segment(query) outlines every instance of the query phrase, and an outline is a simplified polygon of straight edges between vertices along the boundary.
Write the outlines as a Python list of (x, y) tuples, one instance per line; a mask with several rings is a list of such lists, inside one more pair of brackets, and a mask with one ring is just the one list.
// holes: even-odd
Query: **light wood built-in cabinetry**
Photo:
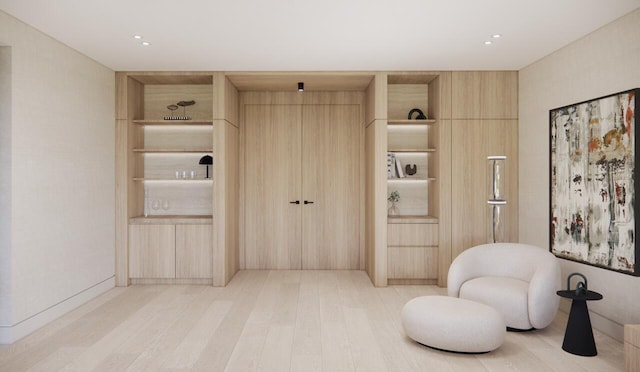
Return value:
[[(490, 174), (488, 155), (506, 155), (504, 189), (508, 204), (501, 212), (501, 241), (517, 241), (518, 186), (517, 71), (421, 71), (417, 72), (324, 73), (120, 72), (116, 73), (116, 285), (135, 283), (208, 283), (225, 286), (238, 269), (365, 269), (374, 285), (431, 283), (446, 286), (449, 264), (462, 250), (491, 241)], [(192, 116), (191, 120), (166, 121), (167, 105), (195, 99), (196, 104), (175, 114)], [(387, 158), (391, 152), (400, 162), (406, 177), (388, 177)], [(388, 197), (394, 190), (401, 194), (396, 213), (390, 215)], [(199, 161), (205, 155), (214, 157), (208, 176)], [(407, 117), (415, 107), (428, 116), (425, 120)], [(307, 83), (308, 92), (295, 92), (299, 80)], [(418, 169), (409, 176), (405, 166)]]
[[(439, 146), (437, 109), (440, 83), (439, 74), (419, 74), (388, 74), (387, 79), (387, 146), (388, 154), (396, 163), (387, 179), (387, 196), (394, 192), (399, 192), (400, 200), (396, 204), (396, 210), (389, 209), (387, 234), (388, 248), (387, 255), (388, 277), (389, 283), (418, 282), (436, 282), (438, 266), (438, 218), (439, 214), (438, 183), (439, 174), (438, 153)], [(416, 113), (409, 119), (409, 113), (414, 109), (418, 109), (425, 114), (426, 119), (416, 119)], [(406, 166), (416, 170), (415, 174), (409, 175)]]
[[(224, 73), (183, 73), (121, 72), (116, 74), (116, 104), (117, 162), (116, 177), (116, 279), (118, 286), (134, 283), (168, 282), (225, 284), (228, 276), (225, 261), (214, 261), (214, 233), (215, 215), (219, 209), (225, 213), (228, 202), (237, 203), (232, 194), (228, 197), (225, 186), (234, 181), (233, 177), (216, 177), (216, 172), (225, 172), (228, 147), (237, 149), (237, 135), (233, 143), (233, 132), (227, 136), (225, 115), (232, 117), (233, 110), (225, 110), (225, 100), (233, 101), (233, 89), (226, 84)], [(196, 101), (193, 105), (178, 108), (173, 113), (167, 106), (176, 104), (181, 101)], [(200, 161), (207, 157), (220, 160), (208, 167)], [(217, 193), (222, 193), (222, 205), (214, 206)], [(220, 145), (213, 146), (216, 139), (224, 141)], [(178, 116), (189, 117), (174, 120)], [(226, 227), (226, 220), (221, 226)]]

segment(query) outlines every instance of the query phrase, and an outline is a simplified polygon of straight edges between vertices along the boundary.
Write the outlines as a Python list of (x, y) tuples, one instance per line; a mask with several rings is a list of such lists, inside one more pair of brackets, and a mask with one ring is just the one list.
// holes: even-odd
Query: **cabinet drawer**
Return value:
[(388, 279), (437, 279), (438, 273), (438, 247), (388, 247)]
[(388, 238), (387, 242), (388, 246), (438, 246), (438, 224), (388, 224)]

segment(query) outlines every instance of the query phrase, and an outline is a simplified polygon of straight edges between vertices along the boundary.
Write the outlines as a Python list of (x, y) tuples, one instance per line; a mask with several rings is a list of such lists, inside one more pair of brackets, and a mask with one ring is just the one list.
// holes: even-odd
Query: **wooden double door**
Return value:
[(359, 269), (361, 181), (360, 105), (245, 104), (244, 109), (245, 150), (244, 155), (244, 260), (246, 269)]

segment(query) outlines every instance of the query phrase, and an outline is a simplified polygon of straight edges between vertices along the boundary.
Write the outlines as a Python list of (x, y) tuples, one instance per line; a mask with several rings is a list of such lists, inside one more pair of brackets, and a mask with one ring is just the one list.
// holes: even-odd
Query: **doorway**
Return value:
[(308, 103), (294, 99), (292, 103), (254, 103), (247, 99), (241, 106), (243, 121), (243, 198), (244, 204), (243, 233), (244, 268), (249, 269), (360, 269), (360, 236), (362, 192), (361, 182), (362, 142), (362, 110), (361, 104), (318, 99)]

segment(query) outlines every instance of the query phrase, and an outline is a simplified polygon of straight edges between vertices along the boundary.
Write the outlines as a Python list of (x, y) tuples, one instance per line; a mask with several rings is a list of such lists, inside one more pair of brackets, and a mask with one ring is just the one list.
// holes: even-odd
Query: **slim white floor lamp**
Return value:
[(505, 155), (494, 155), (486, 157), (491, 163), (492, 172), (491, 194), (488, 203), (492, 208), (492, 240), (494, 244), (496, 241), (496, 232), (500, 224), (500, 206), (506, 205), (507, 201), (503, 195), (503, 182), (501, 169), (504, 168), (504, 163), (507, 158)]

